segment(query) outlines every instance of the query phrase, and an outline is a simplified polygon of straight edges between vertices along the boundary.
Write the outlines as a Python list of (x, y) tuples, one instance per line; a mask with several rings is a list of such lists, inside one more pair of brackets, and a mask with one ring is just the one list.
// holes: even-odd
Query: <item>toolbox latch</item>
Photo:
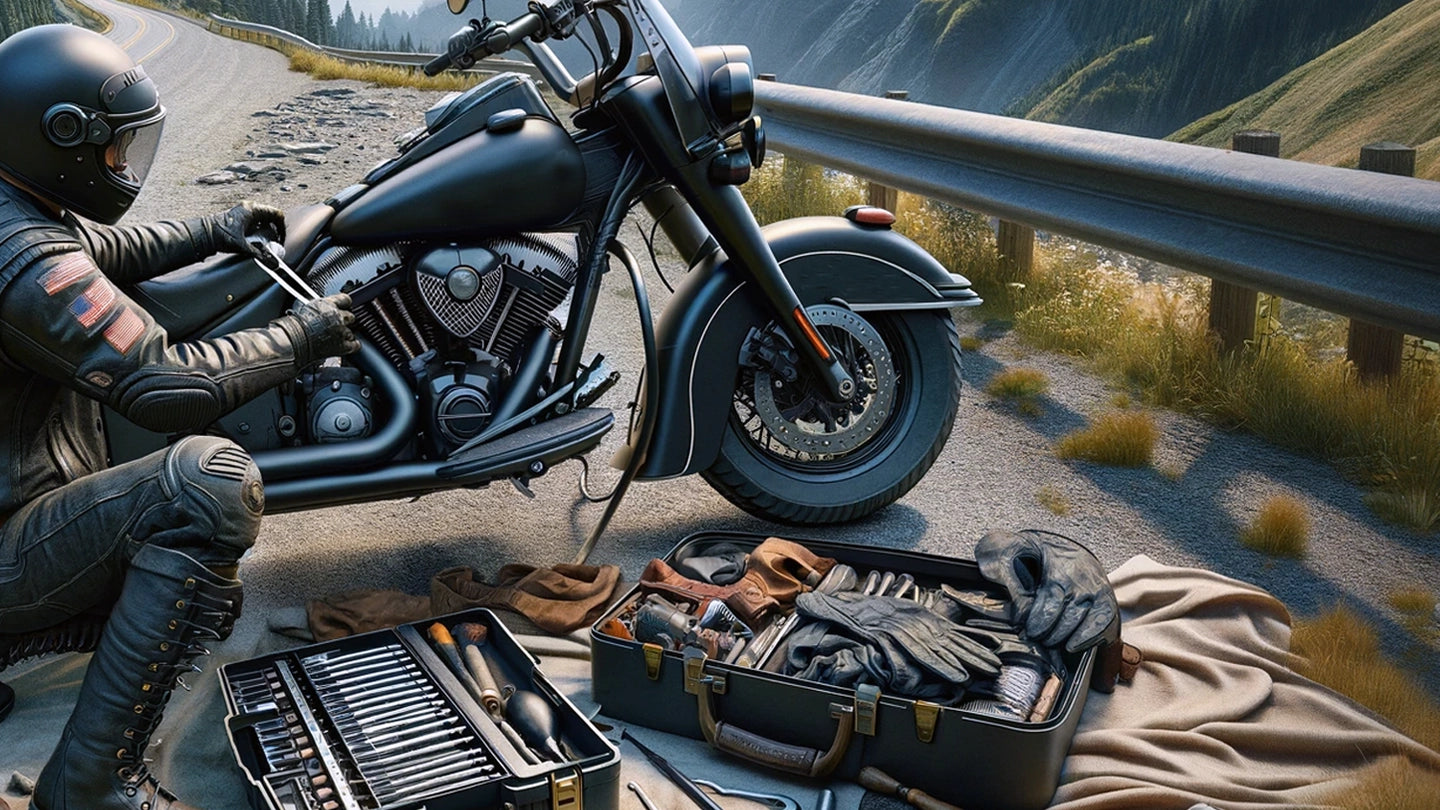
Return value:
[(703, 650), (691, 646), (684, 649), (684, 691), (688, 694), (697, 695), (701, 693), (702, 680), (709, 685), (709, 691), (715, 694), (725, 694), (727, 687), (725, 676), (713, 673), (706, 674), (705, 667), (708, 657)]
[(880, 692), (879, 688), (873, 684), (863, 684), (856, 687), (855, 692), (855, 710), (854, 729), (856, 733), (866, 736), (875, 736)]
[(917, 699), (914, 703), (914, 709), (917, 739), (923, 743), (930, 743), (933, 739), (941, 708), (938, 704)]
[(659, 680), (661, 668), (664, 651), (660, 644), (653, 643), (645, 643), (642, 648), (645, 664), (647, 677), (651, 680)]
[(552, 772), (549, 777), (550, 781), (552, 802), (552, 810), (583, 810), (583, 795), (581, 777), (578, 772), (562, 776)]

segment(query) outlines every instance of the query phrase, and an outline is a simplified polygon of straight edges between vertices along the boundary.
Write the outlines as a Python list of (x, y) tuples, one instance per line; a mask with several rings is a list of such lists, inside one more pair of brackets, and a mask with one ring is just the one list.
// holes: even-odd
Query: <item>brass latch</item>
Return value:
[(914, 709), (917, 739), (924, 743), (932, 742), (941, 707), (937, 704), (917, 699), (914, 703)]
[(876, 730), (878, 707), (878, 702), (881, 694), (879, 688), (873, 684), (863, 684), (856, 687), (855, 692), (855, 710), (854, 729), (856, 733), (866, 736), (875, 736)]
[(664, 651), (660, 644), (652, 643), (645, 643), (642, 648), (647, 675), (650, 680), (659, 680), (661, 668)]
[(583, 810), (583, 793), (580, 772), (561, 776), (552, 772), (549, 777), (550, 781), (552, 801), (552, 810)]
[(708, 657), (705, 652), (691, 645), (683, 650), (684, 662), (684, 690), (687, 694), (696, 695), (701, 694), (701, 684), (702, 680), (709, 684), (711, 692), (715, 694), (725, 694), (727, 687), (726, 679), (722, 675), (714, 674), (706, 674), (705, 667)]

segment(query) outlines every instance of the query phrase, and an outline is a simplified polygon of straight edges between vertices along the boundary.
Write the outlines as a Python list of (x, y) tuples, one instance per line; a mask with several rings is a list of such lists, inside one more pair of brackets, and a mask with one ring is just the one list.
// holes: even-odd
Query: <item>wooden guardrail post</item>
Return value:
[[(1404, 346), (1404, 335), (1400, 331), (1351, 318), (1347, 340), (1347, 355), (1362, 379), (1375, 379), (1395, 375), (1400, 369)], [(1414, 176), (1416, 150), (1406, 145), (1390, 142), (1377, 142), (1362, 147), (1359, 164), (1361, 170), (1405, 176)]]
[[(1209, 310), (1209, 329), (1219, 337), (1222, 351), (1228, 353), (1241, 348), (1255, 337), (1255, 329), (1258, 307), (1258, 294), (1256, 290), (1216, 279), (1212, 280)], [(1232, 151), (1275, 157), (1280, 156), (1280, 133), (1266, 130), (1248, 130), (1232, 134)]]
[(996, 248), (1003, 277), (1011, 281), (1024, 282), (1031, 277), (1034, 262), (1035, 230), (1029, 226), (1004, 220), (999, 220), (996, 236)]
[[(875, 181), (870, 181), (868, 185), (868, 204), (895, 213), (898, 207), (898, 189), (891, 188)], [(902, 90), (890, 90), (885, 93), (885, 99), (904, 100), (908, 99), (908, 91)]]

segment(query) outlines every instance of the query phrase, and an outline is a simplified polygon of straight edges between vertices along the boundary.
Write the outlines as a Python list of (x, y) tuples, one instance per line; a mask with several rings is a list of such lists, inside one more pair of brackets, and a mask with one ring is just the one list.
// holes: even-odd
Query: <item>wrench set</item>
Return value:
[(618, 804), (618, 788), (595, 777), (618, 771), (619, 754), (592, 725), (544, 681), (534, 663), (489, 611), (471, 611), (456, 620), (486, 622), (495, 656), (506, 654), (514, 671), (534, 673), (525, 691), (532, 701), (544, 701), (564, 733), (567, 757), (539, 758), (502, 733), (496, 722), (453, 675), (417, 627), (408, 625), (227, 665), (219, 671), (229, 710), (227, 725), (237, 760), (255, 787), (256, 810), (436, 810), (500, 807), (582, 810), (585, 804), (606, 809)]

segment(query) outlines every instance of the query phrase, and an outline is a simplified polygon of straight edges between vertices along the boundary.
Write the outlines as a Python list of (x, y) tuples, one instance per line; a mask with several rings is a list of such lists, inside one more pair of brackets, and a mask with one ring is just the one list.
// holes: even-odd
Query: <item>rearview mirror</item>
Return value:
[(463, 13), (468, 6), (469, 0), (447, 0), (448, 7), (451, 13), (458, 15)]

